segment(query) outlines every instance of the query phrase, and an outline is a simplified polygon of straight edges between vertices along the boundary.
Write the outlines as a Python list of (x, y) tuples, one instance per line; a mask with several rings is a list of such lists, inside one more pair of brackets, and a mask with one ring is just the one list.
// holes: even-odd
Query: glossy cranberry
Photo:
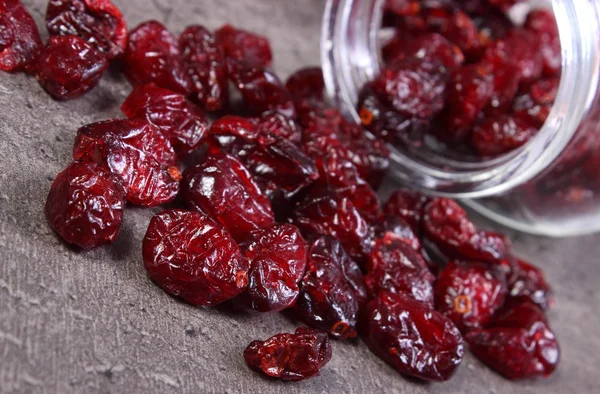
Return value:
[(125, 191), (119, 180), (109, 172), (94, 163), (73, 162), (65, 169), (58, 174), (53, 183), (45, 205), (45, 214), (49, 224), (67, 243), (75, 245), (83, 249), (90, 249), (114, 242), (118, 235), (121, 227), (125, 202)]
[(41, 50), (43, 46), (37, 27), (34, 20), (19, 0), (0, 0), (0, 70), (7, 71), (16, 71), (33, 63)]
[(540, 51), (542, 55), (544, 68), (543, 69), (544, 75), (548, 77), (559, 77), (561, 70), (562, 62), (560, 40), (557, 23), (552, 12), (544, 9), (537, 9), (531, 11), (528, 15), (524, 26), (529, 30), (534, 32), (537, 38), (538, 45), (541, 45)]
[(208, 111), (217, 111), (227, 107), (229, 97), (227, 71), (224, 55), (221, 46), (217, 44), (215, 37), (204, 26), (193, 25), (187, 27), (179, 37), (179, 44), (183, 61), (183, 66), (192, 83), (192, 95), (195, 101), (202, 105)]
[(519, 379), (550, 375), (554, 372), (559, 362), (560, 352), (558, 342), (543, 313), (537, 306), (529, 303), (523, 303), (511, 309), (496, 317), (490, 328), (470, 332), (465, 337), (471, 351), (485, 364), (508, 379)]
[(166, 89), (160, 88), (153, 84), (136, 87), (122, 105), (121, 110), (130, 119), (144, 119), (158, 128), (169, 140), (179, 157), (184, 157), (200, 146), (205, 138), (208, 124), (205, 116), (201, 110), (182, 95)]
[(254, 231), (241, 247), (244, 257), (250, 265), (248, 273), (248, 288), (241, 298), (249, 308), (263, 312), (272, 311), (280, 311), (293, 305), (299, 293), (298, 283), (305, 271), (307, 258), (307, 249), (306, 244), (299, 231), (295, 226), (288, 224), (277, 224), (270, 227)]
[(82, 39), (76, 36), (52, 36), (49, 41), (47, 46), (41, 53), (37, 60), (36, 67), (36, 77), (45, 90), (56, 99), (63, 100), (70, 100), (81, 96), (93, 89), (98, 83), (103, 74), (108, 67), (108, 62), (105, 55), (88, 44)]
[(310, 124), (325, 111), (329, 109), (330, 105), (326, 96), (325, 85), (322, 69), (314, 66), (310, 68), (300, 69), (290, 76), (286, 83), (286, 87), (290, 93), (293, 99), (300, 124), (304, 127), (309, 127)]
[(325, 366), (331, 358), (332, 351), (330, 342), (326, 332), (303, 327), (298, 327), (294, 334), (278, 334), (265, 341), (254, 340), (244, 351), (244, 358), (249, 367), (270, 377), (288, 381), (298, 381), (319, 375), (319, 370)]
[(401, 40), (393, 41), (382, 49), (383, 60), (388, 63), (392, 62), (401, 61), (405, 59), (416, 58), (422, 59), (429, 62), (439, 61), (449, 71), (454, 71), (464, 63), (464, 56), (461, 50), (455, 45), (442, 36), (436, 33), (424, 33), (408, 40)]
[(383, 208), (384, 214), (397, 216), (404, 220), (409, 224), (413, 231), (417, 234), (421, 234), (421, 222), (424, 212), (425, 205), (429, 202), (429, 198), (418, 192), (404, 189), (398, 189), (389, 198)]
[(179, 190), (179, 182), (181, 178), (175, 153), (169, 141), (162, 135), (158, 129), (144, 121), (136, 120), (111, 120), (95, 123), (82, 127), (78, 131), (74, 146), (73, 159), (89, 162), (94, 162), (108, 169), (120, 179), (125, 187), (128, 201), (133, 204), (146, 207), (160, 205), (171, 201), (176, 197)]
[(461, 362), (463, 357), (464, 351), (463, 339), (459, 331), (450, 320), (438, 312), (402, 293), (381, 292), (367, 306), (361, 321), (361, 337), (372, 352), (391, 365), (401, 374), (425, 380), (436, 381), (444, 381), (450, 379)]
[(317, 239), (310, 248), (306, 270), (301, 282), (301, 292), (295, 307), (295, 311), (303, 320), (309, 326), (327, 331), (332, 336), (342, 339), (349, 339), (357, 336), (357, 323), (359, 315), (359, 309), (366, 299), (367, 295), (363, 277), (359, 267), (346, 252), (340, 242), (330, 237), (326, 236)]
[(202, 213), (182, 210), (169, 210), (156, 215), (151, 220), (142, 245), (144, 264), (150, 278), (168, 293), (181, 298), (191, 304), (205, 306), (215, 305), (233, 298), (245, 290), (247, 283), (248, 262), (241, 256), (240, 249), (231, 236), (221, 225)]
[(295, 121), (284, 116), (278, 113), (267, 113), (260, 117), (255, 119), (256, 126), (258, 135), (273, 135), (281, 137), (297, 145), (300, 144), (302, 137), (302, 131), (299, 125)]
[(441, 272), (435, 286), (436, 309), (450, 318), (463, 333), (486, 326), (494, 314), (503, 304), (506, 291), (506, 287), (502, 280), (495, 276), (489, 268), (482, 264), (450, 262)]
[(501, 115), (489, 118), (475, 127), (471, 135), (471, 144), (479, 156), (496, 156), (513, 150), (525, 144), (537, 133), (538, 129), (535, 124), (533, 124), (528, 116), (520, 114), (514, 115)]
[(128, 37), (127, 25), (121, 11), (109, 0), (49, 0), (46, 14), (46, 26), (50, 35), (73, 35), (81, 37), (92, 46), (105, 53), (109, 59), (122, 55), (126, 48)]
[(273, 211), (269, 200), (262, 193), (243, 164), (233, 157), (217, 148), (211, 147), (201, 163), (185, 171), (182, 186), (183, 196), (190, 206), (199, 211), (204, 212), (224, 225), (238, 242), (245, 240), (253, 230), (269, 227), (274, 221)]
[(339, 240), (350, 255), (357, 261), (362, 261), (369, 251), (369, 226), (349, 198), (341, 196), (330, 188), (319, 185), (312, 188), (310, 192), (294, 211), (292, 217), (292, 222), (298, 226), (306, 235), (329, 235)]
[(549, 114), (557, 94), (560, 81), (558, 78), (540, 79), (530, 86), (531, 87), (516, 98), (513, 104), (513, 111), (520, 116), (522, 116), (537, 127), (541, 128), (545, 122)]
[(426, 237), (450, 258), (478, 260), (501, 265), (507, 254), (507, 246), (504, 237), (498, 234), (486, 231), (478, 230), (472, 222), (468, 219), (465, 211), (454, 201), (444, 198), (436, 198), (427, 204), (424, 211), (423, 224)]
[(157, 86), (187, 95), (192, 92), (192, 82), (186, 72), (177, 39), (158, 21), (149, 21), (141, 24), (130, 33), (128, 44), (124, 59), (123, 69), (130, 82), (134, 85), (143, 85), (154, 82)]
[(511, 54), (506, 41), (499, 40), (488, 46), (485, 52), (483, 60), (481, 64), (490, 68), (492, 71), (494, 83), (494, 90), (489, 103), (485, 110), (487, 114), (503, 114), (510, 109), (514, 98), (517, 93), (519, 86), (520, 78), (518, 77), (519, 71), (516, 61)]
[(407, 222), (399, 216), (386, 215), (374, 221), (371, 229), (373, 242), (379, 239), (386, 237), (392, 238), (406, 243), (419, 252), (422, 246), (418, 236)]
[(223, 50), (225, 56), (232, 71), (238, 69), (238, 64), (245, 68), (247, 67), (266, 68), (270, 66), (272, 62), (272, 54), (269, 42), (266, 38), (260, 35), (236, 28), (230, 25), (224, 25), (215, 32), (216, 40)]
[(545, 279), (543, 272), (537, 267), (522, 260), (517, 259), (517, 267), (515, 267), (516, 274), (509, 282), (509, 289), (507, 303), (514, 303), (531, 302), (545, 310), (553, 306), (555, 301), (552, 289)]

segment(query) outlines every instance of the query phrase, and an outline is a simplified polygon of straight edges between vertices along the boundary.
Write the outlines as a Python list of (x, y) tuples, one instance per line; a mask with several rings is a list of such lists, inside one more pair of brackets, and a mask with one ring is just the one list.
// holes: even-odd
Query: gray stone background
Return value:
[[(252, 339), (265, 339), (278, 332), (292, 331), (295, 324), (280, 314), (253, 315), (229, 312), (221, 308), (199, 309), (176, 301), (150, 282), (142, 266), (140, 244), (150, 218), (157, 210), (128, 209), (120, 238), (114, 246), (80, 254), (69, 249), (48, 228), (41, 210), (53, 177), (69, 162), (72, 143), (77, 127), (91, 122), (120, 116), (119, 106), (131, 87), (116, 72), (106, 76), (92, 93), (78, 100), (61, 103), (52, 100), (31, 77), (0, 73), (0, 393), (143, 393), (156, 392), (275, 393), (279, 392), (350, 393), (600, 393), (597, 371), (600, 360), (600, 298), (597, 286), (600, 269), (600, 236), (556, 240), (513, 234), (516, 252), (544, 268), (557, 293), (558, 304), (548, 315), (562, 346), (562, 362), (557, 372), (548, 379), (513, 383), (500, 378), (468, 354), (452, 381), (442, 384), (419, 384), (406, 380), (372, 354), (361, 344), (334, 342), (333, 358), (319, 377), (295, 384), (268, 381), (247, 369), (240, 354)], [(270, 36), (276, 58), (276, 69), (283, 78), (301, 66), (318, 64), (319, 26), (324, 0), (153, 0), (114, 0), (124, 12), (131, 27), (150, 18), (161, 20), (174, 32), (180, 32), (187, 23), (202, 23), (213, 29), (226, 21)], [(24, 0), (41, 27), (46, 0)]]

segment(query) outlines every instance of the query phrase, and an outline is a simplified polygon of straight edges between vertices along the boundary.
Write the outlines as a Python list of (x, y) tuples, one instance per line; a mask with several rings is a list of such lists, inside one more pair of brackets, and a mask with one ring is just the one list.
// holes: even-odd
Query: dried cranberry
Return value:
[(425, 380), (438, 381), (448, 380), (452, 376), (462, 360), (464, 351), (463, 339), (459, 331), (450, 320), (438, 312), (402, 293), (395, 293), (381, 292), (367, 306), (361, 322), (361, 336), (371, 351), (391, 365), (402, 374)]
[(268, 113), (255, 120), (256, 126), (258, 134), (275, 135), (283, 138), (297, 145), (301, 144), (302, 132), (299, 126), (295, 121), (284, 116), (278, 113)]
[(366, 299), (366, 290), (362, 274), (358, 266), (345, 251), (340, 242), (330, 237), (326, 236), (317, 239), (312, 245), (309, 252), (306, 271), (301, 282), (301, 292), (295, 307), (295, 311), (309, 326), (327, 331), (333, 336), (342, 339), (348, 339), (356, 337), (357, 333), (356, 325), (357, 325), (359, 309)]
[(513, 150), (525, 144), (537, 133), (538, 129), (530, 120), (528, 116), (521, 114), (514, 115), (501, 115), (489, 118), (475, 127), (471, 135), (471, 144), (477, 153), (481, 156), (496, 156)]
[(421, 6), (418, 0), (385, 0), (385, 10), (388, 11), (388, 10), (398, 15), (406, 16), (407, 15), (414, 15), (419, 13)]
[(158, 129), (144, 121), (136, 120), (109, 120), (88, 125), (79, 129), (74, 146), (73, 159), (89, 162), (96, 162), (109, 170), (120, 178), (126, 189), (128, 201), (136, 205), (145, 206), (154, 206), (170, 202), (176, 197), (179, 190), (179, 182), (181, 178), (175, 153), (169, 141), (162, 135)]
[(152, 82), (163, 88), (187, 95), (192, 92), (192, 82), (186, 72), (177, 39), (158, 21), (149, 21), (141, 24), (130, 33), (128, 45), (125, 55), (123, 69), (128, 78), (133, 85), (144, 85)]
[(303, 127), (309, 127), (314, 120), (331, 107), (325, 93), (325, 82), (321, 68), (315, 67), (300, 69), (290, 76), (286, 83), (286, 87), (292, 96), (299, 121)]
[(531, 85), (529, 89), (515, 99), (513, 106), (513, 111), (518, 115), (523, 117), (538, 128), (543, 126), (549, 114), (557, 94), (560, 80), (557, 78), (550, 78), (548, 79), (542, 79)]
[(254, 340), (244, 351), (244, 358), (249, 367), (277, 379), (291, 381), (299, 381), (310, 377), (319, 375), (319, 370), (325, 366), (331, 358), (332, 354), (331, 344), (326, 333), (321, 331), (303, 327), (298, 327), (294, 334), (278, 334), (265, 341)]
[(507, 253), (507, 247), (504, 236), (487, 231), (477, 230), (473, 223), (468, 219), (465, 211), (455, 202), (446, 198), (436, 198), (425, 206), (425, 214), (423, 219), (425, 234), (443, 253), (452, 258), (463, 258), (501, 264)]
[(429, 202), (429, 198), (418, 192), (402, 189), (398, 189), (389, 198), (383, 208), (384, 213), (387, 215), (395, 215), (405, 220), (416, 234), (421, 234), (421, 222), (424, 212), (425, 205)]
[(489, 103), (485, 110), (487, 114), (502, 114), (510, 109), (514, 98), (518, 90), (520, 80), (518, 76), (519, 70), (516, 63), (511, 54), (506, 42), (500, 39), (489, 46), (484, 53), (483, 65), (487, 66), (492, 70), (494, 83), (494, 90)]
[(231, 70), (236, 72), (239, 64), (244, 67), (268, 68), (272, 62), (272, 54), (269, 42), (265, 37), (240, 29), (235, 28), (230, 25), (224, 25), (215, 32), (215, 36), (218, 43), (222, 48)]
[(544, 64), (544, 60), (542, 56), (542, 52), (538, 50), (539, 44), (536, 34), (528, 30), (521, 28), (513, 28), (505, 39), (507, 48), (509, 49), (510, 56), (515, 59), (518, 69), (518, 76), (522, 86), (527, 86), (539, 79), (542, 75)]
[(73, 99), (81, 96), (94, 88), (98, 83), (103, 74), (108, 67), (108, 62), (105, 55), (88, 44), (82, 39), (76, 36), (54, 36), (49, 39), (48, 45), (39, 56), (36, 66), (36, 77), (45, 90), (56, 99), (63, 100)]
[(436, 309), (450, 318), (463, 333), (486, 326), (494, 314), (503, 304), (506, 291), (505, 284), (484, 265), (455, 262), (450, 262), (441, 272), (435, 286)]
[(440, 8), (429, 10), (426, 17), (427, 23), (431, 29), (439, 33), (447, 39), (457, 45), (463, 53), (470, 57), (476, 57), (481, 49), (481, 43), (478, 30), (474, 22), (468, 14), (460, 10), (456, 10), (451, 12)]
[(243, 164), (233, 157), (217, 148), (211, 147), (201, 163), (185, 171), (182, 186), (183, 195), (188, 204), (195, 209), (206, 213), (224, 225), (238, 242), (246, 239), (251, 231), (271, 226), (274, 221), (273, 211), (269, 200), (262, 193)]
[(208, 111), (218, 111), (227, 106), (229, 97), (227, 72), (224, 55), (221, 47), (217, 43), (214, 36), (205, 27), (198, 25), (193, 25), (186, 28), (179, 38), (179, 44), (183, 61), (183, 66), (192, 83), (192, 94), (195, 100)]
[(168, 293), (181, 298), (191, 304), (205, 306), (214, 305), (229, 300), (244, 291), (247, 285), (248, 262), (241, 256), (240, 249), (231, 236), (221, 225), (202, 213), (182, 210), (169, 210), (156, 215), (151, 220), (142, 245), (144, 264), (150, 278)]
[(528, 15), (525, 23), (525, 27), (536, 34), (538, 45), (542, 45), (540, 49), (544, 65), (543, 74), (548, 77), (559, 77), (561, 70), (562, 62), (560, 40), (557, 24), (553, 14), (550, 10), (536, 9), (531, 11)]
[(314, 187), (306, 197), (298, 206), (293, 213), (292, 220), (306, 235), (329, 235), (339, 240), (350, 255), (358, 261), (362, 261), (369, 250), (369, 226), (348, 197), (344, 197), (336, 193), (330, 188), (319, 185)]
[(19, 0), (0, 0), (0, 70), (7, 71), (15, 71), (20, 69), (33, 63), (41, 50), (43, 46), (37, 27), (34, 20)]
[(87, 163), (73, 162), (68, 167), (58, 174), (52, 185), (45, 206), (45, 215), (51, 227), (67, 242), (83, 249), (90, 249), (114, 242), (118, 235), (121, 227), (125, 202), (125, 191), (119, 180), (109, 172), (94, 163)]
[(243, 296), (243, 300), (249, 308), (263, 312), (272, 311), (280, 311), (293, 305), (299, 293), (298, 284), (306, 268), (307, 252), (306, 244), (299, 231), (295, 226), (288, 224), (279, 224), (271, 227), (254, 231), (241, 247), (245, 259), (249, 262), (250, 266), (248, 273), (248, 288)]
[(121, 11), (109, 0), (49, 0), (46, 14), (46, 26), (50, 35), (74, 35), (82, 38), (95, 48), (105, 53), (109, 59), (122, 55), (125, 51), (128, 38), (127, 26)]
[(516, 379), (529, 378), (537, 376), (547, 376), (554, 372), (558, 364), (560, 356), (560, 349), (554, 333), (550, 328), (543, 312), (535, 305), (528, 303), (523, 303), (509, 310), (495, 318), (491, 328), (473, 331), (464, 336), (471, 350), (479, 359), (491, 368), (509, 379)]
[(499, 8), (500, 9), (505, 11), (509, 9), (517, 3), (525, 1), (526, 0), (487, 0), (489, 4)]
[(517, 260), (517, 265), (515, 268), (515, 275), (509, 283), (509, 289), (507, 302), (512, 303), (531, 302), (543, 309), (549, 309), (554, 303), (554, 295), (550, 286), (546, 281), (543, 272), (537, 267), (522, 260)]
[(208, 123), (205, 116), (201, 110), (182, 95), (166, 89), (160, 88), (153, 84), (136, 87), (122, 105), (121, 110), (130, 119), (138, 118), (145, 119), (159, 129), (169, 140), (179, 157), (184, 157), (200, 146), (204, 139)]
[(371, 229), (373, 242), (380, 238), (389, 237), (399, 240), (406, 243), (419, 252), (422, 246), (419, 238), (410, 225), (403, 219), (400, 216), (386, 215), (376, 220)]

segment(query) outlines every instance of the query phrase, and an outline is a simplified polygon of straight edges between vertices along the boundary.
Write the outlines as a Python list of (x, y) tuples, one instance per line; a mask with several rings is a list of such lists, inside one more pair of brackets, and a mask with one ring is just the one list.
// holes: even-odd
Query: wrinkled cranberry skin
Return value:
[(319, 185), (312, 188), (310, 192), (302, 202), (294, 210), (291, 220), (307, 237), (311, 235), (329, 235), (339, 240), (351, 257), (360, 262), (364, 259), (370, 249), (369, 240), (369, 226), (349, 198), (339, 195), (330, 188)]
[(183, 210), (169, 210), (156, 215), (151, 220), (142, 245), (144, 265), (150, 278), (169, 294), (179, 297), (192, 305), (211, 306), (229, 300), (244, 291), (247, 285), (247, 272), (250, 265), (242, 256), (239, 248), (231, 236), (221, 225), (202, 213)]
[(456, 44), (469, 58), (476, 57), (481, 48), (481, 43), (478, 30), (474, 22), (468, 14), (460, 10), (449, 13), (445, 10), (439, 9), (431, 9), (427, 16), (427, 22), (430, 27), (452, 42)]
[(488, 105), (485, 109), (487, 115), (502, 114), (510, 110), (514, 98), (518, 90), (520, 81), (519, 74), (519, 69), (515, 60), (511, 53), (507, 42), (503, 40), (498, 40), (488, 46), (484, 54), (484, 58), (481, 64), (483, 67), (487, 67), (492, 71), (494, 83), (494, 90)]
[(238, 242), (244, 241), (252, 231), (270, 226), (275, 221), (271, 205), (253, 180), (251, 175), (243, 164), (232, 156), (215, 147), (211, 147), (201, 163), (185, 170), (182, 185), (182, 192), (185, 200), (190, 206), (199, 211), (204, 212), (224, 225)]
[(418, 301), (433, 307), (434, 298), (433, 285), (435, 277), (429, 270), (426, 263), (418, 252), (404, 242), (391, 237), (385, 237), (375, 243), (369, 257), (365, 279), (370, 297), (376, 297), (379, 292), (403, 293)]
[(558, 365), (560, 357), (560, 350), (558, 342), (541, 309), (531, 303), (523, 303), (503, 313), (495, 318), (491, 328), (472, 331), (466, 335), (465, 339), (474, 355), (489, 367), (507, 378), (513, 380), (541, 376), (545, 377), (553, 373)]
[(326, 331), (334, 337), (341, 339), (348, 339), (355, 338), (357, 334), (357, 323), (359, 316), (359, 309), (366, 299), (367, 295), (363, 277), (359, 267), (346, 252), (340, 242), (327, 236), (316, 239), (310, 248), (306, 270), (301, 282), (301, 292), (295, 307), (295, 311), (307, 325)]
[(46, 14), (46, 26), (50, 35), (73, 35), (81, 37), (92, 46), (106, 54), (110, 60), (123, 54), (127, 45), (128, 35), (126, 22), (120, 10), (109, 0), (49, 0)]
[(34, 20), (19, 0), (0, 0), (0, 70), (11, 72), (19, 70), (33, 63), (43, 47), (39, 32)]
[(179, 158), (183, 158), (201, 145), (207, 132), (208, 123), (204, 114), (198, 107), (189, 101), (182, 95), (166, 89), (160, 88), (153, 84), (136, 87), (121, 106), (122, 111), (129, 119), (144, 119), (159, 129), (164, 136), (168, 138)]
[(205, 27), (198, 25), (187, 26), (179, 38), (179, 44), (183, 61), (183, 66), (192, 83), (193, 98), (208, 111), (217, 111), (227, 107), (229, 97), (227, 71), (224, 54), (221, 47), (217, 43), (214, 36)]
[(537, 38), (538, 45), (541, 45), (541, 52), (544, 66), (543, 71), (544, 76), (549, 77), (558, 77), (561, 71), (562, 63), (560, 39), (557, 24), (553, 13), (548, 10), (539, 9), (531, 11), (528, 15), (524, 26), (530, 31), (534, 32)]
[(178, 194), (180, 176), (176, 155), (169, 141), (153, 126), (144, 121), (136, 120), (109, 120), (88, 125), (79, 129), (74, 145), (73, 154), (73, 159), (88, 162), (95, 162), (109, 170), (120, 178), (126, 190), (128, 202), (137, 205), (147, 207), (155, 206), (172, 201)]
[(518, 69), (518, 74), (521, 86), (527, 86), (534, 82), (542, 76), (544, 61), (542, 53), (539, 49), (540, 44), (535, 33), (525, 29), (517, 28), (513, 28), (505, 39), (507, 47), (511, 56), (515, 59)]
[(250, 32), (235, 28), (230, 25), (224, 25), (215, 32), (215, 36), (218, 43), (222, 49), (227, 60), (231, 71), (237, 71), (239, 66), (248, 67), (266, 68), (270, 66), (272, 62), (272, 54), (269, 42), (265, 37)]
[(550, 309), (555, 301), (553, 292), (551, 287), (546, 281), (543, 272), (537, 267), (522, 260), (517, 259), (517, 265), (515, 268), (515, 275), (509, 283), (509, 289), (507, 303), (512, 304), (516, 304), (524, 302), (530, 302), (535, 304), (544, 310)]
[(449, 319), (436, 311), (402, 293), (395, 293), (381, 292), (367, 306), (362, 317), (360, 331), (363, 340), (372, 352), (395, 368), (401, 374), (429, 381), (444, 381), (450, 379), (462, 360), (464, 351), (463, 339), (459, 331)]
[(284, 116), (278, 113), (267, 113), (260, 117), (255, 119), (256, 126), (258, 134), (275, 135), (283, 138), (291, 142), (296, 145), (300, 144), (302, 137), (302, 132), (300, 127), (295, 121)]
[(250, 266), (248, 273), (248, 288), (242, 296), (243, 302), (251, 309), (262, 312), (275, 311), (280, 311), (293, 305), (299, 293), (298, 283), (305, 271), (307, 258), (307, 249), (306, 244), (299, 231), (295, 226), (288, 224), (276, 224), (271, 227), (254, 231), (241, 247), (245, 259), (249, 262)]
[(463, 333), (486, 326), (494, 314), (503, 304), (507, 286), (485, 266), (481, 264), (464, 263), (452, 261), (442, 270), (435, 285), (436, 309), (450, 318)]
[(177, 39), (158, 21), (149, 21), (141, 24), (130, 33), (127, 48), (124, 59), (123, 70), (130, 82), (134, 85), (143, 85), (154, 82), (157, 86), (187, 95), (192, 92), (192, 84), (186, 72)]
[(389, 198), (383, 208), (383, 212), (387, 215), (395, 215), (406, 221), (417, 235), (421, 233), (421, 222), (426, 204), (431, 200), (422, 194), (414, 191), (399, 189), (394, 192)]
[(511, 151), (525, 144), (538, 132), (538, 128), (532, 123), (527, 115), (521, 114), (510, 115), (506, 114), (488, 118), (474, 128), (470, 138), (471, 144), (478, 155), (487, 157), (500, 155)]
[(417, 251), (420, 251), (422, 246), (419, 238), (410, 225), (405, 220), (398, 216), (390, 215), (385, 215), (384, 217), (378, 218), (372, 226), (371, 231), (373, 235), (371, 237), (373, 241), (386, 237), (395, 239), (406, 243)]
[(451, 258), (478, 260), (501, 265), (507, 254), (507, 247), (504, 237), (498, 234), (486, 231), (477, 230), (473, 223), (467, 218), (466, 213), (457, 203), (452, 200), (444, 198), (436, 198), (426, 205), (423, 221), (425, 235), (431, 241), (447, 256)]
[(436, 33), (426, 33), (417, 36), (409, 40), (404, 39), (394, 40), (387, 45), (382, 50), (382, 54), (385, 62), (390, 63), (412, 58), (418, 58), (428, 62), (439, 61), (447, 70), (451, 72), (460, 67), (464, 62), (464, 56), (460, 49), (455, 45), (442, 36)]
[(298, 327), (294, 334), (285, 333), (276, 335), (265, 341), (254, 340), (245, 350), (243, 356), (249, 367), (270, 377), (286, 381), (298, 381), (319, 375), (319, 370), (325, 366), (331, 358), (332, 352), (330, 341), (326, 333), (318, 330), (302, 327)]
[(94, 163), (73, 162), (65, 169), (58, 174), (53, 183), (45, 205), (45, 214), (49, 224), (67, 243), (75, 245), (86, 250), (114, 242), (118, 235), (121, 227), (125, 202), (125, 191), (119, 180), (109, 172)]
[(308, 127), (321, 112), (326, 110), (330, 107), (325, 92), (325, 84), (321, 68), (317, 67), (311, 67), (309, 68), (301, 69), (297, 71), (289, 77), (286, 83), (286, 87), (293, 99), (299, 122), (304, 127)]
[(108, 62), (105, 55), (88, 44), (82, 39), (76, 36), (52, 36), (49, 41), (47, 46), (39, 56), (36, 66), (36, 78), (48, 93), (58, 100), (70, 100), (81, 96), (93, 89), (98, 83), (103, 74), (108, 67)]

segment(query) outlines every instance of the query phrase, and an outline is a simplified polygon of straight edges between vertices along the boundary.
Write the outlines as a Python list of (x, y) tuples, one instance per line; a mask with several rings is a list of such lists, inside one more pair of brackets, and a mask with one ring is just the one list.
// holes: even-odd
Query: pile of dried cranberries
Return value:
[[(265, 341), (253, 341), (243, 353), (249, 366), (271, 377), (295, 381), (316, 375), (332, 356), (330, 337), (348, 341), (360, 336), (372, 351), (404, 375), (435, 382), (449, 379), (462, 361), (465, 340), (474, 354), (490, 367), (510, 379), (550, 375), (559, 361), (559, 346), (544, 313), (553, 303), (552, 291), (538, 268), (513, 256), (507, 237), (477, 228), (453, 200), (429, 197), (407, 190), (396, 191), (383, 206), (376, 192), (389, 164), (386, 143), (366, 136), (361, 126), (348, 122), (326, 102), (322, 73), (316, 68), (299, 70), (284, 83), (273, 73), (271, 48), (266, 38), (226, 25), (212, 33), (200, 25), (188, 26), (178, 38), (156, 21), (145, 22), (128, 33), (120, 11), (109, 0), (51, 0), (47, 10), (47, 27), (52, 37), (45, 48), (31, 18), (18, 0), (0, 0), (0, 66), (7, 71), (22, 70), (34, 73), (48, 92), (60, 100), (76, 97), (93, 88), (110, 61), (118, 61), (134, 88), (121, 107), (127, 119), (114, 119), (85, 126), (77, 131), (71, 164), (56, 177), (46, 201), (45, 214), (52, 228), (68, 243), (86, 250), (114, 242), (119, 233), (126, 203), (150, 208), (173, 201), (179, 196), (187, 209), (169, 209), (152, 217), (142, 247), (144, 264), (151, 279), (168, 293), (196, 306), (212, 306), (226, 301), (260, 312), (289, 310), (311, 328), (299, 327), (294, 334), (279, 334)], [(461, 65), (463, 52), (470, 56), (492, 51), (473, 46), (459, 14), (450, 19), (456, 23), (436, 27), (441, 34), (459, 37), (460, 51), (436, 35), (441, 44), (426, 56), (458, 64), (460, 77), (474, 87), (488, 78), (489, 68)], [(414, 71), (412, 60), (393, 67), (395, 75), (425, 79), (429, 91), (416, 94), (408, 111), (418, 118), (428, 118), (439, 108), (436, 78), (428, 66)], [(234, 84), (247, 112), (233, 115), (228, 84)], [(180, 172), (180, 160), (193, 153), (197, 163)], [(465, 122), (468, 115), (457, 112), (462, 101), (449, 114), (455, 123)], [(209, 125), (204, 110), (228, 112)], [(419, 6), (418, 1), (389, 2)]]

